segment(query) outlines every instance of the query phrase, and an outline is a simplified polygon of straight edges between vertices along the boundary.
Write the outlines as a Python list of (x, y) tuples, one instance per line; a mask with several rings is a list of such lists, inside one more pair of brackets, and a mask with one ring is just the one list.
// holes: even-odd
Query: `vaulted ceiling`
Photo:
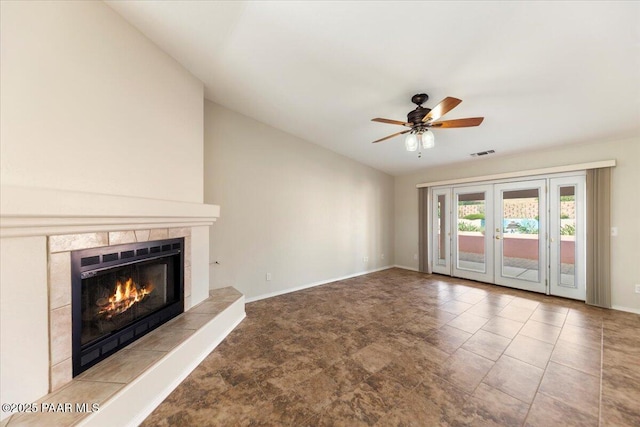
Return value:
[[(640, 2), (518, 2), (282, 1), (127, 1), (106, 1), (117, 12), (204, 82), (206, 99), (391, 174), (400, 175), (428, 167), (463, 161), (475, 161), (469, 153), (493, 149), (498, 156), (553, 146), (640, 136)], [(406, 114), (416, 106), (409, 101), (413, 94), (425, 92), (431, 97), (425, 106), (431, 108), (448, 95), (464, 100), (443, 119), (484, 116), (486, 121), (477, 128), (435, 129), (436, 146), (418, 159), (417, 154), (405, 151), (402, 135), (375, 145), (370, 142), (403, 129), (399, 126), (370, 122), (374, 116), (406, 121)]]

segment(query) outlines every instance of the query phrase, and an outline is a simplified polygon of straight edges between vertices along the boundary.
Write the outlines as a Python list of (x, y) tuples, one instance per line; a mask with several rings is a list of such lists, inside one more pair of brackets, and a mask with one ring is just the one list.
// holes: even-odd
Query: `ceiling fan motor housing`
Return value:
[(415, 109), (408, 113), (407, 117), (407, 121), (415, 125), (422, 123), (424, 124), (421, 120), (432, 110), (430, 109), (419, 106)]
[(423, 94), (417, 94), (412, 97), (411, 100), (414, 104), (417, 104), (417, 108), (408, 113), (407, 118), (409, 123), (413, 123), (415, 125), (422, 123), (422, 119), (432, 110), (424, 107), (420, 104), (426, 103), (429, 98), (427, 94), (421, 93)]

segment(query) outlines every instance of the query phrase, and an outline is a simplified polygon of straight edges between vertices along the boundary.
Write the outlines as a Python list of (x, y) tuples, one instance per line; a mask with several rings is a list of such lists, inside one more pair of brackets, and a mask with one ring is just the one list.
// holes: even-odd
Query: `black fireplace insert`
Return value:
[(184, 238), (127, 244), (71, 252), (72, 288), (72, 348), (73, 376), (77, 375), (171, 319), (184, 311)]

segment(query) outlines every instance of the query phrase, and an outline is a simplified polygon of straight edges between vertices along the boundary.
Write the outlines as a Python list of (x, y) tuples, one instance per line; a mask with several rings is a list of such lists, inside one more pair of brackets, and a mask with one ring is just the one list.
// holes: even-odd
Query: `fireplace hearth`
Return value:
[(72, 295), (72, 354), (73, 376), (76, 376), (184, 311), (184, 238), (128, 244), (73, 251), (71, 255)]

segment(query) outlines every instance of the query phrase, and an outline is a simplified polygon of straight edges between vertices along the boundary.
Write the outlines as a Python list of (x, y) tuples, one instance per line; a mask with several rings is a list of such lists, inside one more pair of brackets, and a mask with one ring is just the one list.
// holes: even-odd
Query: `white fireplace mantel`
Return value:
[(220, 216), (220, 207), (216, 205), (125, 196), (119, 196), (48, 189), (10, 186), (2, 186), (0, 190), (0, 237), (9, 237), (36, 236), (99, 231), (107, 231), (115, 229), (140, 229), (152, 227), (174, 227), (211, 225)]

